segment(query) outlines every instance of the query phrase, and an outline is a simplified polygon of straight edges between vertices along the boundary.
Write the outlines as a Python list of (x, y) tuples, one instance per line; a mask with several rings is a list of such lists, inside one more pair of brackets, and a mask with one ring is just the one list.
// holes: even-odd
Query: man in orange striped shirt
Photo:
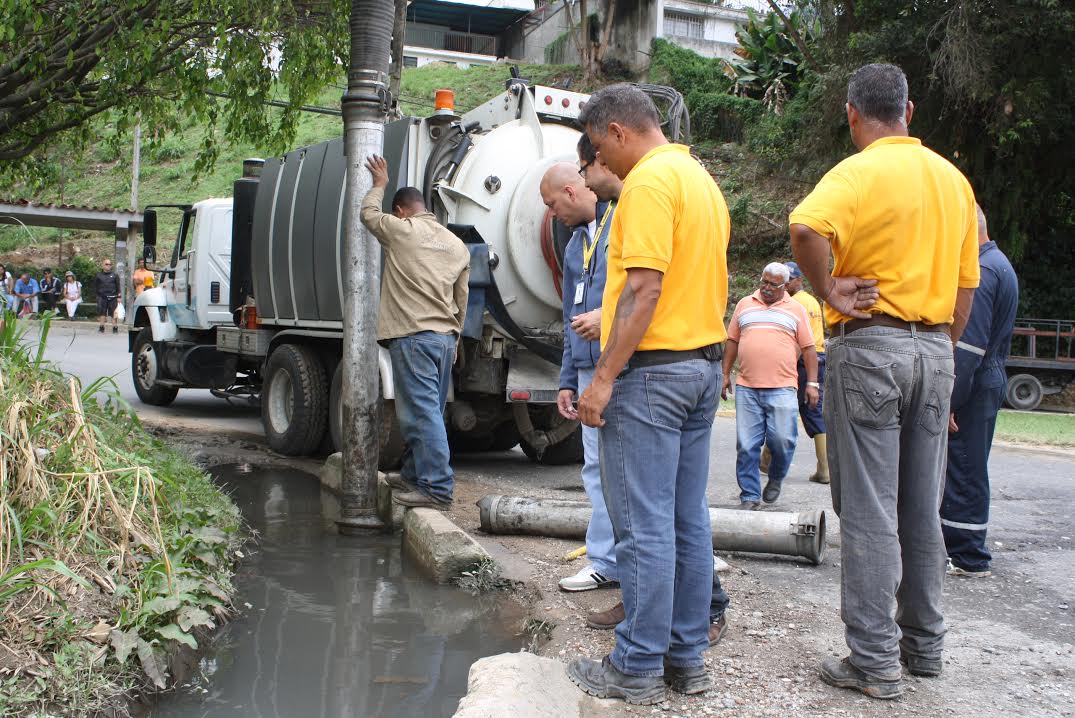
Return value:
[[(815, 342), (805, 309), (785, 292), (790, 273), (786, 265), (774, 262), (765, 267), (758, 291), (738, 302), (728, 327), (728, 339), (724, 356), (722, 397), (727, 398), (731, 383), (731, 370), (735, 360), (740, 359), (736, 383), (737, 473), (742, 508), (752, 510), (760, 509), (762, 500), (769, 505), (778, 499), (783, 481), (789, 469), (797, 438), (798, 390), (797, 362), (801, 353), (807, 372), (806, 395), (809, 406), (816, 406), (819, 399)], [(763, 444), (767, 444), (772, 455), (767, 485), (762, 493), (759, 469), (760, 452)]]

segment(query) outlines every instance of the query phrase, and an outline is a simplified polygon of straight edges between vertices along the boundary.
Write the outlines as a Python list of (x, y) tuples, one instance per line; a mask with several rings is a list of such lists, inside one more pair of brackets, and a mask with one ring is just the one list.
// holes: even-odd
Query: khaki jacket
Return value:
[(361, 221), (377, 239), (384, 250), (378, 331), (378, 341), (408, 336), (423, 331), (460, 335), (467, 307), (470, 255), (462, 241), (438, 222), (432, 213), (425, 212), (403, 220), (381, 211), (385, 188), (373, 187), (364, 199), (361, 208)]

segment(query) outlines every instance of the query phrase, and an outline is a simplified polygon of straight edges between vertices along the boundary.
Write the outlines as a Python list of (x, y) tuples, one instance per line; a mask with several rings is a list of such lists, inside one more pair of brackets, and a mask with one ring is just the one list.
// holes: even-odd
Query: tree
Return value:
[[(810, 125), (830, 134), (830, 145), (846, 151), (846, 125), (841, 122), (847, 77), (857, 67), (870, 62), (893, 62), (905, 70), (916, 109), (911, 130), (930, 147), (954, 162), (969, 179), (988, 218), (991, 235), (1012, 258), (1023, 287), (1022, 310), (1037, 315), (1069, 318), (1075, 306), (1075, 265), (1068, 260), (1075, 233), (1075, 168), (1070, 160), (1075, 122), (1075, 65), (1067, 60), (1071, 26), (1075, 26), (1075, 4), (1053, 0), (820, 0), (814, 3), (822, 24), (822, 36), (815, 50), (826, 70), (814, 79)], [(815, 153), (823, 148), (824, 136), (799, 139)]]
[[(604, 0), (604, 20), (602, 25), (597, 14), (598, 7), (601, 3), (597, 0), (591, 4), (586, 0), (559, 0), (564, 3), (570, 26), (568, 32), (574, 43), (580, 58), (580, 64), (587, 79), (592, 79), (600, 74), (611, 37), (617, 4), (617, 0)], [(577, 21), (574, 14), (577, 5), (579, 16)]]
[[(140, 112), (143, 125), (165, 132), (191, 116), (204, 120), (214, 129), (220, 122), (231, 140), (256, 140), (267, 147), (280, 148), (293, 135), (300, 106), (339, 75), (348, 42), (346, 0), (0, 0), (0, 157), (7, 175), (32, 172), (32, 156), (64, 136), (83, 140), (93, 135), (92, 119), (109, 112), (123, 131)], [(279, 92), (290, 103), (288, 107), (271, 113), (263, 103)], [(209, 135), (200, 152), (204, 165), (215, 159), (215, 143)], [(227, 96), (223, 101), (209, 93)]]

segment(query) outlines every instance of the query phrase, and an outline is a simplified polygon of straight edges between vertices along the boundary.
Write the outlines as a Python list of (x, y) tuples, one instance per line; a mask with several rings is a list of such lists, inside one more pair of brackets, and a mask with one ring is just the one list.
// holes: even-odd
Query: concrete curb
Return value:
[(561, 718), (582, 718), (613, 715), (608, 705), (612, 701), (600, 701), (585, 694), (571, 682), (566, 673), (566, 666), (559, 661), (524, 652), (494, 655), (477, 661), (470, 668), (467, 693), (460, 702), (454, 718)]
[[(428, 508), (407, 509), (392, 502), (392, 489), (387, 483), (385, 474), (378, 472), (377, 511), (380, 518), (394, 532), (403, 531), (403, 549), (421, 566), (424, 572), (439, 583), (447, 583), (484, 562), (493, 560), (488, 552), (471, 536), (452, 522), (444, 513)], [(338, 452), (327, 457), (319, 476), (322, 488), (338, 496), (340, 492), (342, 467), (342, 454)]]
[(426, 573), (439, 583), (447, 583), (484, 562), (492, 560), (488, 553), (468, 534), (457, 526), (441, 512), (427, 508), (414, 508), (406, 511), (403, 518), (403, 547), (405, 552), (418, 563)]

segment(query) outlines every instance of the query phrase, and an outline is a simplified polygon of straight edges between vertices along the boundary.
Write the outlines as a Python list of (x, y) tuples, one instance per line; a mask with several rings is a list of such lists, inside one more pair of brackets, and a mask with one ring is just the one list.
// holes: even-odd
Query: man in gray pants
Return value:
[[(822, 662), (821, 678), (830, 685), (857, 690), (876, 698), (894, 698), (902, 693), (901, 660), (915, 676), (939, 675), (945, 628), (941, 603), (946, 557), (938, 511), (942, 495), (950, 399), (954, 380), (953, 344), (966, 324), (979, 278), (975, 203), (970, 184), (952, 164), (907, 135), (914, 105), (908, 101), (906, 77), (898, 67), (878, 64), (861, 67), (850, 78), (846, 109), (853, 142), (861, 151), (834, 167), (790, 216), (792, 247), (799, 265), (828, 306), (826, 315), (834, 331), (828, 344), (825, 411), (833, 504), (841, 520), (842, 562), (842, 614), (850, 656)], [(836, 260), (831, 275), (828, 270), (829, 246)], [(870, 284), (877, 294), (871, 305)]]

